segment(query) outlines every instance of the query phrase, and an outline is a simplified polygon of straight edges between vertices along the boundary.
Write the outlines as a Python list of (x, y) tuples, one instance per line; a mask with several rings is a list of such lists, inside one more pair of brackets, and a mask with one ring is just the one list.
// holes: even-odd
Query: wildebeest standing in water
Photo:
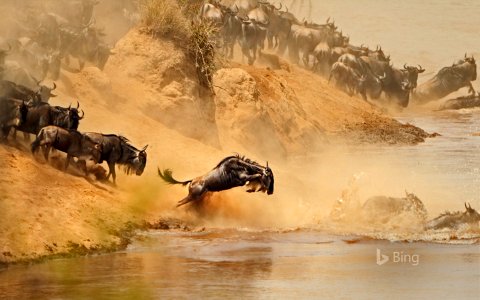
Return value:
[(480, 220), (480, 215), (475, 209), (471, 208), (470, 204), (465, 203), (465, 207), (466, 211), (462, 213), (463, 212), (455, 212), (453, 213), (447, 212), (428, 222), (426, 228), (427, 229), (441, 229), (445, 228), (454, 229), (458, 229), (459, 226), (463, 224), (478, 227)]
[(188, 196), (178, 202), (177, 207), (181, 206), (193, 201), (201, 201), (208, 193), (226, 190), (236, 187), (247, 185), (248, 189), (247, 192), (265, 192), (269, 195), (273, 194), (274, 190), (274, 176), (272, 170), (268, 167), (268, 161), (266, 167), (248, 159), (237, 155), (224, 158), (216, 167), (206, 174), (191, 180), (185, 181), (177, 181), (172, 176), (172, 170), (166, 169), (162, 172), (159, 168), (158, 173), (161, 178), (169, 184), (178, 184), (185, 185), (189, 184), (189, 192)]
[(125, 137), (112, 134), (103, 134), (90, 132), (83, 134), (102, 146), (102, 150), (99, 163), (106, 161), (109, 168), (109, 172), (107, 176), (107, 181), (112, 174), (113, 182), (116, 185), (116, 176), (115, 165), (118, 164), (124, 166), (124, 169), (127, 174), (134, 173), (138, 176), (142, 175), (147, 162), (147, 152), (146, 154), (147, 145), (140, 150), (129, 144), (129, 140)]
[[(41, 129), (35, 140), (31, 146), (31, 150), (34, 155), (37, 152), (39, 147), (43, 147), (45, 160), (48, 161), (49, 153), (52, 147), (67, 154), (67, 156), (64, 169), (67, 170), (69, 164), (72, 157), (76, 157), (82, 160), (92, 160), (96, 163), (98, 163), (100, 159), (102, 151), (102, 145), (94, 141), (87, 136), (75, 130), (68, 130), (55, 126), (48, 126)], [(87, 170), (85, 166), (85, 173), (87, 176)]]
[(451, 66), (442, 68), (435, 76), (426, 82), (418, 86), (413, 96), (413, 100), (417, 103), (422, 104), (426, 103), (430, 101), (440, 99), (464, 87), (468, 87), (471, 94), (475, 94), (471, 81), (475, 81), (477, 77), (477, 68), (475, 60), (473, 56), (469, 57), (465, 54), (464, 59), (458, 61)]

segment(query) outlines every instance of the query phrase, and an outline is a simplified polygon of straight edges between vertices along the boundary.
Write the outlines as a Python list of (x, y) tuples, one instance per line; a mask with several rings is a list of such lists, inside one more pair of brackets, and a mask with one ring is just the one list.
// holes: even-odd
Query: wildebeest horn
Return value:
[(52, 91), (56, 89), (56, 87), (57, 87), (55, 82), (53, 82), (53, 88), (50, 90)]
[(280, 4), (279, 8), (274, 7), (276, 8), (274, 9), (281, 10), (282, 8), (282, 3), (278, 3)]
[(421, 73), (425, 71), (425, 69), (423, 69), (421, 65), (418, 65), (419, 69), (418, 70), (419, 73)]
[(79, 120), (82, 120), (84, 117), (84, 111), (82, 110), (80, 110), (82, 114), (81, 117), (79, 114)]
[(71, 103), (68, 108), (69, 111), (71, 108)]
[(467, 58), (467, 53), (465, 53), (464, 58)]
[(148, 144), (146, 145), (142, 148), (141, 152), (145, 152), (148, 147)]
[(269, 165), (268, 161), (266, 161), (266, 162), (266, 166), (268, 169)]
[(407, 70), (407, 64), (405, 62), (404, 67), (404, 69)]
[(77, 108), (76, 109), (80, 108), (79, 107), (79, 103), (77, 99)]
[(289, 6), (285, 6), (286, 12), (288, 13), (289, 12), (288, 7)]
[(327, 25), (329, 23), (330, 19), (330, 17), (328, 17), (326, 21)]
[(464, 205), (467, 210), (468, 210), (468, 207), (466, 202), (465, 201)]

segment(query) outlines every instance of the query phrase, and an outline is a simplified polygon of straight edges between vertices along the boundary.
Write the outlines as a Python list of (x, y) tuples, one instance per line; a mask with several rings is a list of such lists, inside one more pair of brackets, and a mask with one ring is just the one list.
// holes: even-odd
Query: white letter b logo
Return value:
[(386, 255), (382, 255), (380, 249), (377, 248), (376, 257), (376, 261), (378, 265), (382, 265), (389, 261), (389, 257)]

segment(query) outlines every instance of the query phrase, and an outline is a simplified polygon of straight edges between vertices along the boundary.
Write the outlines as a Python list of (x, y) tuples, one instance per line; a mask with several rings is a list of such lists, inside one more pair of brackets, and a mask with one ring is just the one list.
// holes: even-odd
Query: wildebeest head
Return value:
[(146, 166), (147, 160), (147, 155), (146, 150), (148, 146), (147, 144), (141, 151), (132, 146), (127, 143), (128, 141), (126, 138), (122, 137), (121, 138), (124, 144), (122, 146), (123, 151), (127, 152), (128, 156), (125, 163), (125, 169), (124, 169), (127, 174), (134, 173), (138, 176), (142, 175)]
[(263, 174), (262, 178), (262, 182), (263, 186), (267, 189), (267, 194), (269, 195), (273, 194), (274, 190), (274, 176), (272, 171), (269, 167), (268, 163), (267, 161)]
[[(77, 106), (76, 108), (72, 108), (71, 105), (69, 106), (68, 111), (68, 129), (72, 129), (77, 130), (79, 125), (79, 121), (83, 119), (84, 118), (84, 114), (83, 110), (80, 110), (79, 109), (79, 103), (77, 100)], [(80, 116), (80, 111), (81, 111), (81, 115)]]
[(37, 95), (40, 101), (43, 102), (48, 103), (49, 99), (52, 97), (56, 97), (57, 95), (52, 93), (52, 91), (56, 89), (56, 85), (57, 84), (53, 83), (53, 87), (51, 88), (47, 86), (43, 85), (40, 85), (40, 87), (38, 91), (37, 90)]
[(58, 107), (54, 107), (54, 112), (56, 112), (54, 119), (54, 125), (58, 126), (62, 128), (73, 130), (77, 130), (79, 125), (79, 121), (83, 119), (84, 115), (83, 109), (80, 115), (79, 110), (79, 104), (77, 100), (77, 107), (72, 109), (71, 105), (67, 108)]
[(463, 205), (465, 205), (466, 211), (463, 213), (464, 221), (468, 223), (475, 223), (480, 222), (480, 215), (475, 209), (471, 208), (471, 205), (466, 203)]
[(137, 159), (138, 160), (138, 164), (136, 170), (136, 175), (138, 176), (142, 175), (146, 165), (147, 161), (147, 155), (146, 150), (148, 146), (147, 144), (141, 151), (139, 151)]
[(477, 70), (476, 63), (476, 62), (473, 56), (473, 54), (471, 57), (467, 57), (467, 56), (465, 53), (464, 61), (472, 65), (472, 71), (473, 69), (471, 80), (473, 81), (477, 79), (477, 73), (476, 68)]
[(415, 89), (417, 86), (418, 75), (419, 73), (423, 73), (425, 70), (419, 64), (418, 67), (408, 66), (405, 64), (404, 63), (404, 68), (403, 70), (407, 72), (407, 78), (409, 85), (408, 87), (411, 89)]

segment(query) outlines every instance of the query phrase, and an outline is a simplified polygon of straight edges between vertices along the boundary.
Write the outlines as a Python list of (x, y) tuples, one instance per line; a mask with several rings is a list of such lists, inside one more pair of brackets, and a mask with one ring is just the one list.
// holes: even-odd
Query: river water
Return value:
[[(21, 299), (97, 299), (228, 298), (272, 298), (408, 299), (478, 299), (480, 292), (480, 232), (475, 229), (421, 233), (403, 232), (392, 234), (377, 228), (361, 229), (354, 226), (345, 231), (330, 225), (311, 222), (311, 227), (301, 223), (300, 228), (260, 228), (248, 225), (229, 228), (197, 228), (192, 231), (153, 231), (142, 233), (125, 251), (104, 255), (52, 260), (30, 266), (13, 266), (0, 271), (0, 298)], [(377, 194), (401, 196), (405, 188), (422, 198), (431, 218), (444, 210), (463, 210), (463, 202), (470, 202), (473, 208), (480, 209), (480, 110), (465, 110), (455, 112), (403, 112), (397, 119), (443, 135), (416, 146), (390, 147), (364, 147), (344, 149), (334, 154), (347, 160), (335, 162), (339, 172), (327, 174), (337, 184), (317, 182), (332, 190), (332, 194), (338, 196), (352, 174), (362, 177), (367, 183), (362, 185), (363, 196)], [(480, 54), (480, 41), (478, 37), (480, 1), (471, 0), (457, 1), (369, 1), (365, 0), (325, 1), (289, 0), (290, 7), (306, 17), (322, 21), (332, 15), (343, 31), (349, 33), (353, 43), (381, 44), (397, 65), (421, 63), (427, 70), (420, 82), (465, 53)], [(376, 263), (377, 252), (390, 258), (383, 266)], [(315, 173), (316, 164), (303, 172)], [(325, 204), (326, 213), (332, 205), (331, 201)], [(311, 13), (305, 10), (312, 3)]]

